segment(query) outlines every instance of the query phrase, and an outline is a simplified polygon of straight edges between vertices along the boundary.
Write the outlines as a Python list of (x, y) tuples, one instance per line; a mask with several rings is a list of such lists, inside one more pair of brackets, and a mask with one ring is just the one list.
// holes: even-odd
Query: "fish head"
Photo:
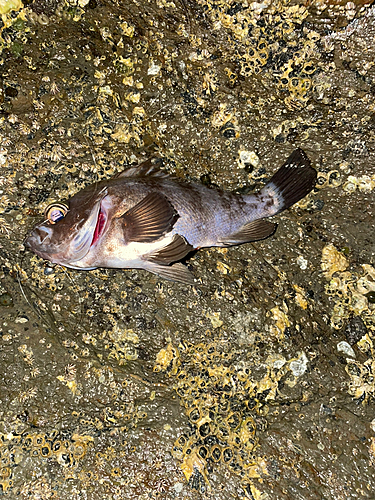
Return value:
[(45, 210), (45, 219), (34, 227), (24, 242), (25, 246), (40, 257), (53, 263), (75, 268), (79, 267), (79, 262), (87, 255), (91, 248), (97, 241), (105, 229), (108, 217), (108, 204), (104, 202), (108, 193), (106, 187), (99, 189), (97, 184), (79, 192), (70, 199), (66, 205), (59, 203), (52, 204)]

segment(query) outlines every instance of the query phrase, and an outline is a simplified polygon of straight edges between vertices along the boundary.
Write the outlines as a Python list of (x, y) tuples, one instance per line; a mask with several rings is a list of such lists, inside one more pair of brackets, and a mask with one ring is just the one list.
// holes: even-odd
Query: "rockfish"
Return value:
[(315, 186), (317, 174), (306, 154), (300, 149), (296, 149), (260, 192), (244, 195), (226, 192), (193, 183), (183, 183), (161, 171), (149, 160), (110, 179), (94, 183), (75, 194), (66, 204), (58, 203), (50, 205), (45, 211), (45, 220), (34, 227), (24, 244), (43, 259), (74, 269), (91, 270), (97, 268), (136, 268), (148, 270), (164, 278), (190, 284), (194, 283), (194, 278), (188, 269), (179, 261), (192, 251), (204, 247), (226, 247), (263, 239), (274, 233), (277, 225), (265, 219), (286, 209), (307, 195)]

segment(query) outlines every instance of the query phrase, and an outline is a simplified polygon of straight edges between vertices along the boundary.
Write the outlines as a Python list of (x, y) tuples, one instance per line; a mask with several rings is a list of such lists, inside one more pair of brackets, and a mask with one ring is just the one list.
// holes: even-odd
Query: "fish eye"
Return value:
[(44, 213), (45, 217), (51, 224), (55, 224), (60, 220), (64, 218), (69, 210), (68, 206), (63, 203), (51, 203), (46, 209)]

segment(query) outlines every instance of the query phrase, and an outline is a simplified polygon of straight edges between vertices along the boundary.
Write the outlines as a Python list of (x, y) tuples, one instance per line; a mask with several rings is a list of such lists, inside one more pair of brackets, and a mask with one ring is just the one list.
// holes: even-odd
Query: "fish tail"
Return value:
[(273, 206), (269, 208), (270, 215), (274, 215), (288, 208), (306, 196), (314, 187), (316, 183), (317, 173), (315, 169), (311, 166), (311, 162), (304, 151), (300, 149), (296, 149), (289, 157), (284, 164), (273, 176), (265, 187), (261, 190), (260, 194), (268, 196), (272, 198), (274, 202)]

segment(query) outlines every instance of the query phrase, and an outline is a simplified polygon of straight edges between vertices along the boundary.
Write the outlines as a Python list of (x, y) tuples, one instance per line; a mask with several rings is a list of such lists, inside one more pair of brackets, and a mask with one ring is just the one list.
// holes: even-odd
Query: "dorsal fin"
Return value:
[(159, 158), (150, 158), (141, 163), (137, 166), (128, 168), (121, 172), (114, 175), (113, 178), (136, 177), (156, 177), (161, 178), (171, 177), (170, 175), (160, 169), (163, 161)]

